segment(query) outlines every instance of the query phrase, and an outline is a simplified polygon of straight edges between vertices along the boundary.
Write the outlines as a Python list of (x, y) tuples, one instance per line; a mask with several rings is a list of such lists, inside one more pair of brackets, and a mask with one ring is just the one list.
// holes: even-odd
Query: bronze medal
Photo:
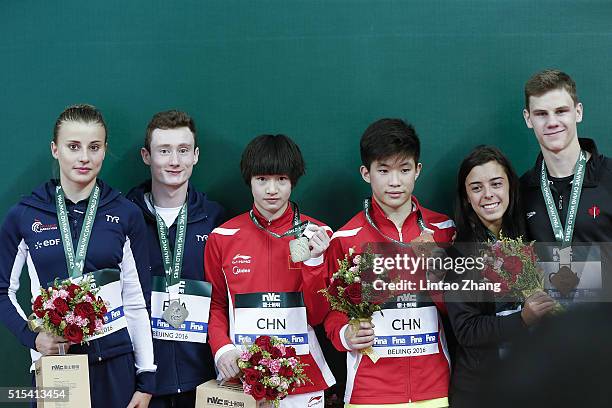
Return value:
[(572, 271), (568, 265), (564, 265), (560, 267), (558, 272), (549, 274), (549, 279), (550, 283), (558, 290), (563, 297), (567, 297), (577, 286), (580, 280), (576, 273)]

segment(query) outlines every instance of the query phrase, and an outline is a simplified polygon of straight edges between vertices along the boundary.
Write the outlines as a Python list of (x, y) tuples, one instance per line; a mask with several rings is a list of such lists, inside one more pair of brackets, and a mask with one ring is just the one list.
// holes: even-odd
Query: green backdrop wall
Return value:
[[(125, 192), (148, 175), (138, 155), (147, 121), (154, 112), (171, 108), (186, 110), (195, 117), (201, 142), (201, 159), (193, 175), (194, 184), (235, 214), (250, 207), (250, 193), (240, 180), (238, 163), (241, 150), (250, 138), (262, 133), (286, 133), (300, 144), (307, 162), (307, 173), (294, 191), (303, 211), (338, 227), (357, 211), (368, 189), (359, 176), (358, 138), (369, 123), (381, 117), (402, 117), (414, 124), (423, 142), (423, 171), (415, 192), (429, 208), (451, 212), (455, 172), (462, 157), (477, 143), (495, 144), (507, 153), (521, 174), (532, 164), (539, 147), (522, 120), (522, 85), (531, 74), (543, 68), (558, 67), (570, 73), (577, 82), (586, 113), (578, 133), (596, 138), (601, 151), (610, 154), (609, 113), (612, 102), (612, 1), (499, 0), (415, 1), (362, 0), (176, 1), (107, 1), (94, 3), (78, 1), (0, 1), (0, 122), (3, 180), (0, 186), (1, 217), (17, 199), (54, 174), (49, 148), (53, 123), (64, 106), (80, 102), (94, 103), (104, 112), (109, 128), (109, 150), (101, 177)], [(4, 328), (0, 328), (0, 346), (6, 359), (0, 374), (0, 385), (28, 384), (27, 353)], [(20, 301), (27, 305), (29, 295), (22, 290)]]

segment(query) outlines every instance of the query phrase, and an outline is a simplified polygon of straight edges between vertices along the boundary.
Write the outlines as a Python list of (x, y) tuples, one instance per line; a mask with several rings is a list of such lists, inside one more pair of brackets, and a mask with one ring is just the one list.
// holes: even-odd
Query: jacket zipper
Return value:
[[(179, 371), (176, 362), (177, 362), (176, 355), (176, 344), (172, 344), (172, 352), (173, 356), (172, 361), (174, 362), (174, 366), (176, 374), (177, 386), (177, 393), (181, 393), (182, 392), (180, 386)], [(171, 342), (174, 343), (176, 342)]]
[[(266, 237), (267, 252), (268, 274), (268, 285), (269, 291), (272, 291), (272, 264), (271, 243), (271, 235), (267, 233), (265, 233)], [(268, 227), (270, 227), (271, 223), (272, 222), (268, 220)]]

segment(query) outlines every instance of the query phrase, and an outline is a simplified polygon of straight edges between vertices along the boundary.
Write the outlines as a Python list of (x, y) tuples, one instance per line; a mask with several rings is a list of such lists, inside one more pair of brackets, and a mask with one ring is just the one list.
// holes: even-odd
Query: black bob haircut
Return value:
[(250, 187), (252, 177), (262, 175), (287, 175), (291, 181), (292, 187), (295, 187), (299, 179), (305, 172), (305, 165), (302, 154), (298, 146), (288, 136), (280, 134), (276, 135), (265, 134), (256, 137), (248, 144), (242, 154), (240, 165), (242, 177), (246, 184)]
[(371, 165), (374, 161), (386, 159), (396, 156), (404, 158), (414, 158), (415, 165), (419, 162), (420, 154), (420, 141), (413, 126), (400, 119), (395, 119), (385, 118), (377, 121), (368, 126), (361, 138), (360, 143), (360, 149), (362, 164), (369, 170)]

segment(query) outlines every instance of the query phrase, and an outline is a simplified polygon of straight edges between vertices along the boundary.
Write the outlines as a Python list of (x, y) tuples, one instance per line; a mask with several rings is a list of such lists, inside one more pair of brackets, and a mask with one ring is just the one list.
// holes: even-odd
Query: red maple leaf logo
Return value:
[(595, 205), (594, 205), (588, 209), (588, 212), (589, 214), (593, 219), (600, 215), (600, 208)]

